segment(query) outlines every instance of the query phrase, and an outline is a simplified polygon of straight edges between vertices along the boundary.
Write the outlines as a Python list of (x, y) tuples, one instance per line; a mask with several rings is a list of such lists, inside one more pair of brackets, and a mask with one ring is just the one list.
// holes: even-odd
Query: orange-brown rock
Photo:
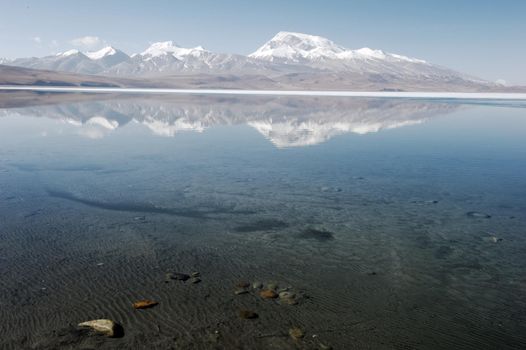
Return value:
[(153, 307), (159, 304), (158, 303), (158, 302), (146, 299), (144, 300), (140, 300), (133, 303), (133, 307), (136, 309), (144, 309)]
[(260, 296), (265, 299), (273, 299), (278, 297), (278, 294), (273, 290), (267, 289), (260, 291)]

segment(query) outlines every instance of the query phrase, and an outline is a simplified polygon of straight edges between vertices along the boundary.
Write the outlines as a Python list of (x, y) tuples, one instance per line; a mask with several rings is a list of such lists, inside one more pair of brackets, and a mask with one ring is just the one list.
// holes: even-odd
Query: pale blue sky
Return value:
[(399, 0), (323, 1), (263, 0), (258, 2), (243, 0), (222, 1), (214, 0), (173, 1), (93, 0), (89, 1), (55, 0), (0, 0), (0, 57), (42, 56), (74, 47), (72, 39), (87, 36), (99, 37), (99, 41), (93, 41), (93, 49), (107, 42), (129, 53), (143, 51), (151, 42), (173, 40), (183, 46), (203, 46), (209, 50), (247, 54), (255, 50), (280, 30), (295, 31), (324, 36), (348, 48), (371, 47), (419, 58), (490, 80), (504, 79), (510, 83), (526, 84), (526, 1), (518, 0)]

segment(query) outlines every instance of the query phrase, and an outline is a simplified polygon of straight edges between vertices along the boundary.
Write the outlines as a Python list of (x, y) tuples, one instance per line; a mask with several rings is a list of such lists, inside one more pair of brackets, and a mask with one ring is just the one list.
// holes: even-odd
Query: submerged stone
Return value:
[(490, 242), (495, 243), (502, 242), (503, 240), (503, 238), (499, 238), (495, 236), (490, 236), (489, 238)]
[(237, 289), (238, 288), (248, 288), (250, 287), (250, 283), (245, 281), (243, 281), (236, 284)]
[(280, 303), (282, 304), (295, 305), (298, 303), (296, 299), (296, 294), (291, 292), (285, 291), (284, 292), (280, 292), (279, 295)]
[(158, 302), (151, 300), (146, 299), (144, 300), (140, 300), (132, 304), (135, 309), (144, 309), (151, 308), (159, 304), (158, 303)]
[(294, 298), (295, 296), (295, 294), (291, 292), (285, 291), (279, 293), (279, 298), (281, 299)]
[(109, 337), (122, 337), (124, 333), (122, 326), (115, 322), (111, 320), (107, 319), (99, 319), (93, 320), (83, 322), (78, 324), (79, 327), (88, 327), (94, 330), (99, 333), (103, 334)]
[(273, 299), (278, 297), (278, 294), (273, 290), (267, 289), (260, 291), (260, 296), (264, 299)]
[(328, 241), (334, 239), (334, 235), (332, 232), (323, 230), (319, 230), (311, 228), (308, 228), (304, 230), (298, 235), (298, 238), (305, 239), (313, 239), (322, 242)]
[(188, 281), (186, 280), (190, 279), (190, 275), (182, 273), (169, 273), (170, 279), (184, 281)]
[(491, 215), (484, 213), (473, 211), (471, 211), (466, 213), (467, 216), (473, 218), (491, 218)]
[(272, 290), (276, 290), (278, 287), (279, 286), (275, 283), (271, 283), (267, 284), (267, 289)]
[(289, 334), (293, 340), (299, 340), (304, 337), (304, 333), (301, 329), (297, 327), (292, 327), (294, 328), (289, 329)]
[(257, 313), (250, 310), (240, 310), (239, 314), (240, 318), (245, 319), (253, 319), (258, 318), (259, 315)]
[(239, 287), (234, 290), (234, 294), (238, 295), (247, 294), (248, 292), (249, 291), (245, 288), (241, 288)]

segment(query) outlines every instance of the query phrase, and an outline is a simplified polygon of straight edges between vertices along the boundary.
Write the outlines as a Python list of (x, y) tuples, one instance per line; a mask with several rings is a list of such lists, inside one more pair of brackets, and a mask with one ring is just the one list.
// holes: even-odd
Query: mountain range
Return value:
[[(349, 49), (323, 37), (291, 32), (280, 32), (248, 56), (233, 54), (212, 52), (201, 47), (183, 48), (171, 41), (153, 43), (142, 52), (130, 55), (111, 46), (92, 52), (70, 50), (50, 56), (23, 58), (0, 61), (0, 64), (34, 69), (103, 76), (117, 78), (150, 79), (155, 86), (197, 87), (200, 83), (207, 87), (228, 87), (232, 86), (246, 87), (247, 76), (256, 81), (255, 88), (351, 89), (392, 90), (489, 91), (502, 88), (502, 86), (415, 58), (371, 48)], [(181, 77), (185, 77), (185, 83), (181, 82)]]

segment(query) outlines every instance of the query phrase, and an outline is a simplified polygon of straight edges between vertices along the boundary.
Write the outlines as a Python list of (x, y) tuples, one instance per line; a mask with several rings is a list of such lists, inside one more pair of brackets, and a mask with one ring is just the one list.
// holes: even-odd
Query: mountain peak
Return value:
[(173, 41), (165, 41), (163, 42), (156, 42), (152, 44), (144, 51), (139, 55), (150, 58), (168, 55), (171, 55), (175, 57), (180, 59), (182, 57), (190, 55), (198, 56), (201, 53), (206, 51), (202, 46), (198, 46), (193, 48), (184, 48), (179, 46)]
[(65, 57), (80, 54), (80, 51), (76, 49), (73, 49), (63, 52), (57, 54), (56, 56), (60, 56)]
[(336, 58), (336, 55), (346, 50), (325, 37), (318, 36), (294, 32), (280, 31), (270, 40), (253, 53), (249, 55), (249, 57), (269, 60), (272, 61), (276, 59), (297, 62), (307, 59), (332, 58)]
[(385, 52), (381, 50), (366, 47), (355, 50), (345, 48), (324, 37), (294, 32), (280, 31), (270, 40), (253, 53), (249, 55), (249, 57), (271, 61), (299, 63), (318, 62), (328, 60), (348, 61), (353, 60), (361, 60), (402, 61), (425, 64), (425, 61), (400, 55)]
[(107, 56), (111, 56), (117, 54), (118, 50), (111, 46), (107, 46), (97, 51), (87, 52), (85, 52), (85, 55), (91, 59), (94, 60), (100, 59)]

